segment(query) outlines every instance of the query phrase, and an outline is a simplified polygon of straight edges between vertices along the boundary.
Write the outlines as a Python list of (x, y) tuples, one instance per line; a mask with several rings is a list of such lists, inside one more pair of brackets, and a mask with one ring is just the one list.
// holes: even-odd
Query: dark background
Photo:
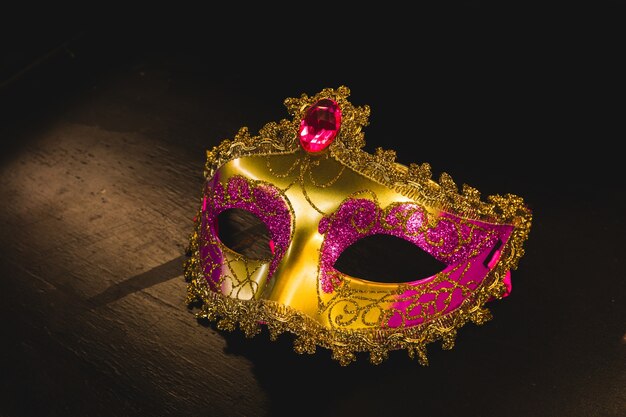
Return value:
[[(623, 3), (598, 1), (592, 6), (496, 7), (479, 1), (455, 5), (445, 3), (439, 10), (363, 9), (361, 14), (341, 11), (332, 5), (311, 5), (309, 11), (279, 17), (261, 9), (162, 10), (157, 13), (95, 10), (78, 18), (42, 13), (20, 15), (5, 31), (0, 77), (1, 200), (0, 321), (3, 331), (0, 362), (0, 416), (77, 415), (231, 415), (622, 416), (626, 411), (624, 236), (623, 142), (624, 138)], [(283, 99), (342, 85), (350, 87), (352, 104), (371, 106), (370, 126), (365, 129), (368, 151), (380, 147), (397, 150), (399, 162), (430, 162), (436, 175), (445, 170), (458, 182), (476, 186), (484, 195), (509, 192), (522, 196), (534, 212), (534, 222), (519, 269), (513, 272), (514, 291), (508, 299), (491, 304), (495, 319), (484, 326), (464, 326), (452, 351), (429, 345), (430, 366), (425, 368), (396, 351), (380, 366), (369, 365), (365, 356), (347, 368), (339, 367), (322, 348), (312, 357), (293, 354), (288, 335), (270, 343), (266, 333), (248, 341), (238, 331), (227, 335), (204, 323), (197, 323), (184, 304), (182, 257), (199, 195), (204, 152), (245, 125), (255, 132), (266, 122), (288, 117)]]

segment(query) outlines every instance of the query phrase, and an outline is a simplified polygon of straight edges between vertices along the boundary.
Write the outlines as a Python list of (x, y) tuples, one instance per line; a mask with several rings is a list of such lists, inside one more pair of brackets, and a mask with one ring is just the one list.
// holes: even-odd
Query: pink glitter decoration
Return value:
[(205, 193), (206, 209), (203, 214), (201, 231), (202, 235), (200, 251), (206, 277), (216, 285), (219, 281), (221, 273), (220, 269), (213, 266), (223, 264), (223, 255), (217, 239), (218, 233), (216, 220), (220, 213), (228, 209), (235, 208), (247, 210), (258, 217), (268, 228), (270, 236), (270, 248), (274, 256), (269, 264), (268, 279), (272, 276), (284, 254), (291, 238), (292, 218), (291, 213), (279, 190), (272, 185), (267, 183), (252, 184), (242, 176), (235, 176), (230, 178), (226, 185), (226, 190), (216, 177), (208, 184)]
[(500, 256), (500, 251), (488, 258), (499, 241), (507, 242), (513, 226), (499, 225), (472, 220), (466, 220), (448, 213), (441, 213), (435, 227), (428, 226), (426, 213), (422, 207), (415, 203), (398, 203), (383, 211), (375, 202), (365, 199), (352, 199), (344, 202), (332, 216), (325, 217), (319, 224), (318, 231), (326, 236), (321, 250), (320, 279), (322, 290), (327, 293), (333, 292), (340, 280), (341, 273), (334, 269), (334, 264), (344, 250), (359, 239), (376, 234), (388, 234), (407, 240), (448, 265), (441, 273), (448, 277), (442, 281), (435, 281), (435, 276), (417, 279), (409, 284), (412, 288), (399, 295), (393, 308), (404, 313), (404, 319), (398, 312), (385, 324), (392, 327), (422, 323), (426, 317), (448, 313), (459, 307), (470, 294), (464, 295), (463, 288), (476, 290), (492, 268), (496, 267), (494, 262), (486, 266), (486, 261)]
[[(393, 308), (406, 314), (402, 323), (402, 316), (398, 313), (390, 319), (387, 325), (392, 328), (401, 325), (411, 326), (423, 323), (431, 317), (438, 315), (444, 315), (451, 312), (460, 306), (480, 285), (491, 269), (484, 265), (493, 247), (486, 246), (478, 255), (447, 267), (440, 273), (447, 274), (447, 279), (439, 282), (435, 281), (435, 276), (413, 282), (410, 289), (397, 296), (398, 301), (394, 303)], [(463, 287), (472, 291), (463, 297)], [(417, 294), (422, 294), (416, 301), (415, 298)], [(507, 239), (510, 233), (504, 232)], [(412, 306), (416, 307), (409, 311)]]
[(308, 152), (314, 153), (322, 151), (330, 145), (336, 137), (341, 125), (341, 110), (336, 102), (330, 99), (321, 99), (308, 109), (300, 125), (299, 136), (302, 147)]

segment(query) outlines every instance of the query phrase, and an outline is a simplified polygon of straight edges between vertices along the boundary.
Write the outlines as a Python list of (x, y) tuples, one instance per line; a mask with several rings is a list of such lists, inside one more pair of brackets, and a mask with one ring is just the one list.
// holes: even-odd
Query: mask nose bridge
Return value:
[(323, 236), (317, 232), (317, 222), (310, 221), (300, 225), (295, 231), (289, 246), (269, 281), (264, 287), (261, 298), (289, 306), (312, 317), (317, 316), (318, 302), (318, 281), (320, 250), (323, 240)]

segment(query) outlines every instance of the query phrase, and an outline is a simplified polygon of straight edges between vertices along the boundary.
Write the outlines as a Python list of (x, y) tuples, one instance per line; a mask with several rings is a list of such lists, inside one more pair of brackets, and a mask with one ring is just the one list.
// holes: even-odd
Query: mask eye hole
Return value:
[(434, 275), (444, 269), (447, 265), (440, 261), (410, 242), (392, 235), (374, 234), (358, 240), (344, 250), (334, 264), (334, 268), (344, 274), (379, 283), (398, 283), (411, 282)]
[(218, 238), (224, 245), (233, 251), (240, 254), (249, 259), (256, 260), (264, 260), (271, 259), (273, 255), (274, 246), (267, 226), (254, 214), (244, 209), (232, 208), (223, 211), (215, 218), (215, 225)]

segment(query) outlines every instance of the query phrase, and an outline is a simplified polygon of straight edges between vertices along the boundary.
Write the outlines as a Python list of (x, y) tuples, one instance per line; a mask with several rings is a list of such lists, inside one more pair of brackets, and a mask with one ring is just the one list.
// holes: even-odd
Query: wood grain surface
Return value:
[[(149, 31), (118, 30), (115, 35), (99, 26), (60, 37), (72, 40), (53, 56), (3, 87), (0, 174), (0, 416), (405, 416), (622, 416), (626, 414), (625, 195), (617, 157), (602, 145), (608, 131), (622, 127), (611, 116), (612, 107), (603, 106), (603, 126), (593, 130), (597, 118), (581, 123), (578, 114), (553, 111), (559, 105), (580, 109), (549, 87), (566, 85), (537, 75), (510, 85), (511, 96), (502, 93), (502, 86), (550, 56), (544, 49), (521, 69), (493, 74), (475, 58), (489, 56), (475, 51), (465, 55), (465, 71), (441, 72), (435, 69), (415, 83), (407, 61), (389, 61), (401, 69), (365, 70), (375, 59), (356, 53), (337, 63), (333, 75), (315, 78), (312, 69), (297, 71), (297, 57), (278, 55), (270, 59), (267, 51), (234, 43), (214, 42), (219, 33), (160, 31), (156, 25)], [(229, 334), (197, 319), (186, 303), (182, 264), (194, 214), (199, 205), (205, 151), (247, 124), (253, 131), (269, 121), (287, 117), (282, 99), (345, 83), (353, 90), (355, 104), (373, 104), (372, 126), (367, 131), (368, 147), (395, 148), (402, 162), (429, 162), (487, 193), (512, 192), (524, 196), (536, 213), (526, 252), (513, 276), (513, 295), (492, 305), (494, 320), (482, 326), (468, 325), (460, 330), (455, 349), (444, 352), (437, 343), (429, 346), (430, 366), (422, 367), (403, 352), (393, 352), (385, 363), (373, 367), (363, 355), (349, 367), (340, 367), (323, 348), (311, 356), (294, 354), (289, 334), (272, 343), (266, 332), (247, 340), (239, 330)], [(596, 132), (581, 148), (568, 138)], [(420, 107), (408, 108), (400, 84)], [(547, 68), (554, 76), (562, 66)], [(455, 44), (457, 54), (468, 45)]]

